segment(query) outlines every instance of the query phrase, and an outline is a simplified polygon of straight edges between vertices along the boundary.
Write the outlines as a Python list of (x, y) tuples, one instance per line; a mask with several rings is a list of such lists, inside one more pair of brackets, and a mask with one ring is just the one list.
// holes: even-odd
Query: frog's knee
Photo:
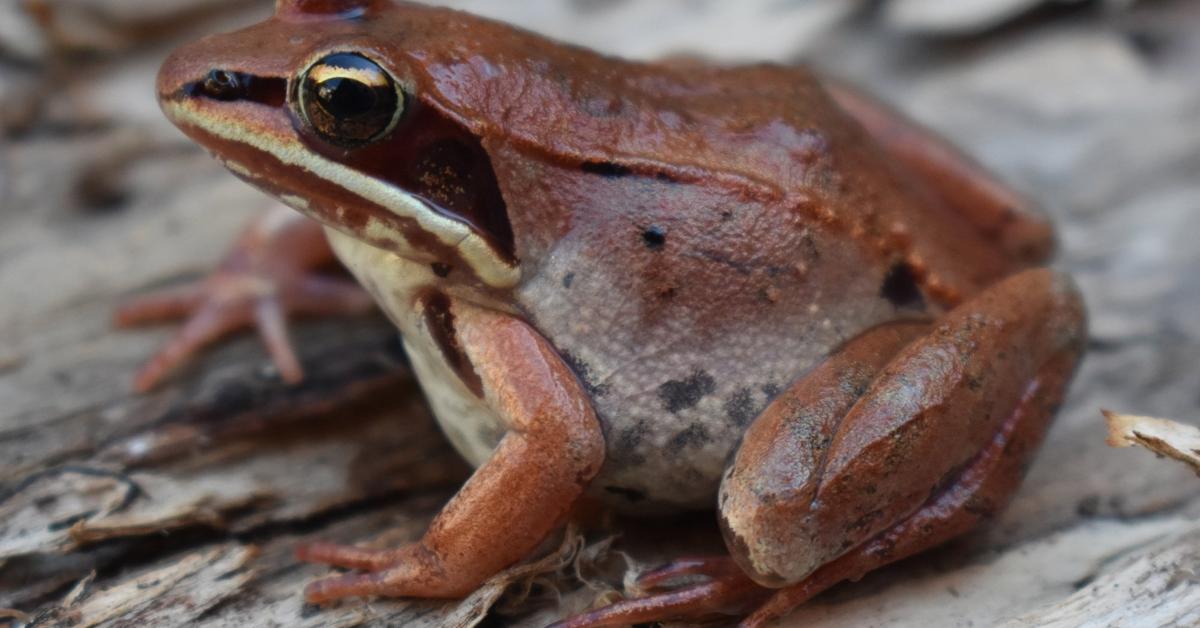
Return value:
[(770, 487), (754, 486), (750, 483), (729, 481), (728, 473), (721, 487), (719, 517), (722, 531), (728, 550), (744, 572), (761, 585), (776, 588), (799, 582), (837, 554), (822, 541), (818, 532), (804, 525), (810, 510), (811, 500), (794, 490), (774, 491)]

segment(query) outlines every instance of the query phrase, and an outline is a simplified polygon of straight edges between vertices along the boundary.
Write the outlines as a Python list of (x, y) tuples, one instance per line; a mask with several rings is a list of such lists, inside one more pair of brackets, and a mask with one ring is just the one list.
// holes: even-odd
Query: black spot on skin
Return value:
[(638, 446), (641, 442), (646, 431), (646, 426), (640, 422), (631, 428), (623, 431), (620, 435), (617, 441), (618, 448), (625, 450), (632, 449)]
[(631, 502), (635, 503), (643, 501), (647, 498), (646, 494), (640, 490), (616, 486), (606, 486), (604, 490), (611, 494), (620, 496)]
[(620, 178), (628, 176), (632, 174), (632, 169), (612, 162), (584, 162), (581, 167), (583, 171), (590, 174), (595, 174), (607, 178)]
[(645, 456), (637, 452), (647, 432), (647, 425), (643, 422), (638, 422), (632, 427), (621, 432), (615, 440), (615, 445), (610, 451), (613, 460), (632, 465), (640, 465), (646, 462)]
[(483, 394), (482, 380), (459, 343), (455, 327), (455, 320), (449, 297), (439, 292), (434, 292), (424, 299), (424, 315), (427, 328), (449, 365), (473, 393), (482, 398)]
[(768, 403), (774, 400), (782, 391), (779, 385), (774, 383), (769, 383), (762, 386), (761, 390), (767, 399)]
[(715, 391), (716, 382), (708, 373), (702, 370), (698, 370), (684, 380), (672, 380), (661, 385), (658, 390), (658, 395), (666, 410), (672, 413), (676, 413), (693, 407), (705, 396)]
[(924, 309), (924, 299), (921, 293), (912, 267), (905, 263), (897, 263), (889, 271), (880, 290), (880, 296), (888, 300), (895, 308), (914, 307)]
[(703, 445), (709, 442), (710, 438), (707, 432), (703, 426), (697, 423), (690, 426), (677, 434), (668, 442), (666, 447), (669, 452), (673, 454), (678, 454), (684, 449)]
[(643, 232), (642, 237), (645, 244), (650, 250), (657, 250), (661, 249), (665, 246), (667, 234), (661, 227), (653, 226)]
[(577, 275), (573, 272), (570, 272), (563, 276), (562, 282), (562, 286), (566, 289), (570, 289), (572, 286)]
[(596, 379), (590, 365), (575, 355), (568, 351), (562, 351), (561, 355), (564, 361), (575, 373), (590, 396), (595, 397), (604, 396), (610, 390), (607, 385), (596, 383)]
[(438, 262), (434, 262), (431, 266), (433, 273), (440, 278), (446, 278), (452, 273), (452, 267), (446, 264)]
[(740, 427), (745, 427), (750, 424), (757, 415), (758, 411), (754, 404), (752, 392), (749, 388), (740, 388), (727, 400), (724, 406), (724, 410), (728, 418), (736, 425)]

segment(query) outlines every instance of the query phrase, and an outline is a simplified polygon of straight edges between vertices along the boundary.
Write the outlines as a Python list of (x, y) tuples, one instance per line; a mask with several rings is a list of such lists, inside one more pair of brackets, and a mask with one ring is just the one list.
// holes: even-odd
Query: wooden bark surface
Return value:
[[(376, 601), (319, 609), (304, 606), (298, 592), (324, 570), (295, 563), (290, 550), (299, 539), (319, 538), (386, 545), (413, 539), (468, 472), (433, 425), (407, 374), (392, 328), (379, 317), (303, 323), (293, 329), (310, 378), (296, 389), (279, 384), (254, 337), (240, 337), (210, 352), (154, 395), (130, 394), (131, 373), (172, 330), (113, 331), (110, 312), (123, 296), (201, 275), (219, 258), (242, 223), (268, 202), (226, 173), (161, 119), (152, 97), (153, 72), (172, 44), (265, 15), (271, 3), (221, 0), (65, 0), (0, 5), (0, 602), (11, 625), (68, 626), (171, 625), (242, 626), (474, 625), (495, 605), (495, 624), (539, 625), (563, 607), (579, 609), (619, 582), (627, 569), (721, 546), (708, 515), (660, 521), (619, 521), (549, 542), (543, 561), (504, 575), (461, 604)], [(949, 546), (836, 588), (783, 622), (795, 626), (1051, 625), (1197, 625), (1200, 619), (1200, 480), (1185, 466), (1138, 449), (1109, 449), (1100, 409), (1200, 422), (1200, 5), (1182, 0), (1091, 3), (982, 0), (971, 10), (941, 13), (937, 2), (818, 0), (806, 3), (631, 0), (605, 2), (457, 0), (454, 4), (617, 54), (644, 57), (696, 53), (727, 59), (806, 60), (877, 92), (948, 136), (1043, 204), (1061, 227), (1061, 266), (1081, 282), (1091, 314), (1089, 353), (1054, 428), (1013, 505), (989, 527)]]

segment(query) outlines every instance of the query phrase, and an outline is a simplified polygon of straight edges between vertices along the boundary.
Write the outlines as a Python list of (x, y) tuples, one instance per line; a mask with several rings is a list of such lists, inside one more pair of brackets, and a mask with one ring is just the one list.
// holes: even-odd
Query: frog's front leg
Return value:
[(395, 550), (377, 551), (319, 543), (299, 548), (300, 559), (366, 570), (373, 573), (335, 577), (313, 583), (305, 592), (309, 602), (323, 602), (346, 597), (372, 595), (439, 598), (464, 597), (497, 572), (529, 555), (560, 523), (601, 467), (604, 457), (604, 442), (600, 426), (584, 389), (547, 340), (524, 323), (506, 315), (454, 303), (451, 312), (455, 343), (481, 380), (484, 399), (509, 428), (490, 459), (482, 465), (438, 515), (421, 541)]
[[(905, 345), (914, 330), (894, 324), (872, 330), (852, 342), (778, 398), (748, 430), (721, 486), (720, 512), (727, 545), (742, 574), (716, 574), (728, 590), (742, 578), (779, 591), (746, 622), (752, 626), (783, 614), (824, 589), (958, 536), (1001, 508), (1017, 487), (1024, 468), (1042, 438), (1079, 357), (1085, 335), (1082, 305), (1075, 289), (1064, 277), (1039, 269), (1007, 279), (951, 312), (925, 335)], [(613, 625), (664, 618), (633, 612), (654, 606), (643, 599), (619, 604), (564, 624), (572, 627)], [(670, 608), (675, 617), (711, 613), (710, 600), (697, 600)]]
[(353, 280), (317, 274), (317, 270), (336, 261), (321, 225), (280, 204), (255, 218), (241, 233), (235, 245), (214, 273), (196, 282), (133, 298), (118, 309), (115, 322), (121, 327), (133, 327), (186, 317), (184, 327), (135, 375), (134, 386), (140, 393), (150, 390), (200, 349), (243, 327), (256, 326), (283, 380), (295, 384), (304, 375), (288, 339), (286, 320), (288, 314), (315, 315), (355, 314), (369, 311), (374, 305), (369, 295)]

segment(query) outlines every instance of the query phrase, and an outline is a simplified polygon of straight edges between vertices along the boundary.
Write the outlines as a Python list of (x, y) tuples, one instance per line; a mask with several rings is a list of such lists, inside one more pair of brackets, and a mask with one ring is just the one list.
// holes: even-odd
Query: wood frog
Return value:
[(271, 20), (234, 33), (212, 36), (177, 51), (163, 66), (156, 86), (165, 115), (236, 174), (299, 212), (270, 214), (252, 225), (218, 274), (200, 284), (138, 299), (120, 312), (125, 324), (190, 315), (184, 330), (138, 377), (147, 389), (199, 347), (241, 325), (258, 324), (286, 380), (302, 375), (283, 330), (285, 314), (354, 312), (368, 305), (356, 288), (308, 272), (336, 255), (400, 329), (414, 370), (447, 437), (477, 469), (417, 543), (385, 552), (316, 542), (299, 548), (299, 558), (360, 571), (315, 582), (305, 592), (311, 603), (355, 596), (458, 598), (529, 554), (587, 497), (635, 514), (717, 508), (729, 556), (679, 560), (641, 578), (647, 594), (564, 621), (569, 626), (617, 625), (730, 611), (758, 625), (833, 585), (961, 535), (999, 510), (1015, 490), (1064, 393), (1084, 343), (1084, 310), (1072, 281), (1043, 267), (1054, 246), (1052, 227), (1023, 200), (944, 142), (859, 92), (800, 67), (721, 67), (698, 62), (642, 63), (611, 58), (461, 12), (385, 0), (279, 0)]

